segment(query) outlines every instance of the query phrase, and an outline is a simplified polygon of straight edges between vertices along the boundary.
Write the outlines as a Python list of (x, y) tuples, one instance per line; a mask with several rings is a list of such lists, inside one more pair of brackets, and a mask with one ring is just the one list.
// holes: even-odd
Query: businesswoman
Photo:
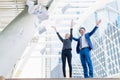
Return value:
[(71, 51), (72, 49), (71, 45), (72, 41), (72, 37), (73, 23), (73, 19), (71, 22), (70, 30), (70, 34), (66, 33), (65, 35), (65, 39), (64, 40), (54, 26), (53, 28), (56, 32), (56, 33), (60, 40), (63, 44), (61, 57), (62, 59), (62, 66), (63, 76), (66, 77), (66, 69), (65, 71), (66, 65), (66, 60), (67, 58), (69, 69), (69, 77), (72, 77), (72, 62), (71, 64), (72, 59), (72, 55)]

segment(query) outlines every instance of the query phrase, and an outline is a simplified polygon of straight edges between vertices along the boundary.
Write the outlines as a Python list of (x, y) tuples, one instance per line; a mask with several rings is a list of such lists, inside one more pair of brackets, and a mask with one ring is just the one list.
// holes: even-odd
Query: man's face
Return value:
[(80, 29), (80, 33), (82, 36), (85, 32), (85, 29)]

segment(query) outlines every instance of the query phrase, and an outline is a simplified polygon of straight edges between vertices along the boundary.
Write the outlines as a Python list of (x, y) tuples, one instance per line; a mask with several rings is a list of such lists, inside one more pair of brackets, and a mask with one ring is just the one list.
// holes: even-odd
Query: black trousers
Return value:
[(66, 69), (65, 71), (66, 67), (66, 60), (67, 58), (69, 69), (69, 77), (72, 77), (72, 63), (71, 65), (72, 57), (71, 50), (62, 50), (62, 56), (61, 54), (62, 60), (62, 64), (63, 76), (66, 77)]

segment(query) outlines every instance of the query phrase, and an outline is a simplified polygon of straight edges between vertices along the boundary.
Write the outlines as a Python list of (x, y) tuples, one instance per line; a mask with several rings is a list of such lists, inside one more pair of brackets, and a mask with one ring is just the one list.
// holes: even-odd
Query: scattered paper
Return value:
[(40, 27), (39, 30), (39, 34), (41, 34), (45, 32), (46, 30), (46, 28), (44, 27)]
[(45, 53), (46, 49), (46, 47), (44, 47), (44, 48), (40, 50), (40, 53), (43, 55)]
[(62, 11), (63, 15), (66, 11), (67, 10), (70, 8), (71, 8), (73, 7), (69, 4), (65, 5), (62, 9)]

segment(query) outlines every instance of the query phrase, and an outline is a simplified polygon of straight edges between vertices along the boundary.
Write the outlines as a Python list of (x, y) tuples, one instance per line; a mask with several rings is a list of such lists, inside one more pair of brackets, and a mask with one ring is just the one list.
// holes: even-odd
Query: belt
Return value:
[(79, 50), (83, 50), (90, 47), (85, 47)]
[(70, 48), (68, 49), (62, 49), (65, 50), (73, 50)]

